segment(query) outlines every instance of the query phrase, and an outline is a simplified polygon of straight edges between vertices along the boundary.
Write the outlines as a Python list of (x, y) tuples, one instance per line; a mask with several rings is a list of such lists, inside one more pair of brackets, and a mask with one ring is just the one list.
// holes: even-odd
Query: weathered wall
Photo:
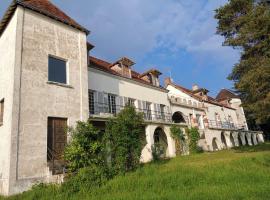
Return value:
[(16, 158), (15, 158), (10, 154), (18, 146), (14, 146), (12, 142), (17, 140), (16, 136), (17, 132), (18, 122), (18, 85), (20, 72), (21, 50), (21, 35), (20, 35), (22, 28), (22, 9), (17, 9), (8, 25), (0, 38), (0, 100), (4, 98), (4, 120), (3, 124), (0, 128), (0, 133), (1, 137), (0, 142), (0, 194), (8, 195), (9, 191), (11, 168), (11, 163), (16, 162)]
[(169, 102), (167, 96), (167, 92), (159, 89), (158, 88), (154, 88), (145, 84), (142, 84), (138, 82), (131, 80), (126, 79), (121, 77), (109, 74), (92, 68), (89, 68), (89, 80), (88, 78), (89, 89), (90, 89), (98, 91), (110, 93), (121, 96), (128, 97), (136, 99), (155, 103), (159, 104), (163, 104), (169, 106)]
[[(68, 118), (68, 126), (73, 126), (77, 120), (86, 120), (88, 117), (88, 90), (86, 36), (85, 34), (75, 29), (29, 10), (25, 10), (24, 17), (22, 38), (23, 36), (22, 62), (21, 81), (19, 97), (20, 101), (19, 127), (18, 144), (18, 154), (14, 149), (11, 156), (17, 159), (17, 163), (12, 163), (10, 194), (20, 192), (24, 190), (36, 181), (42, 180), (48, 176), (47, 161), (47, 117), (57, 117)], [(56, 56), (67, 60), (68, 70), (68, 86), (61, 86), (48, 83), (48, 55)]]
[(239, 124), (241, 124), (245, 125), (246, 129), (247, 130), (248, 130), (248, 126), (247, 124), (245, 115), (244, 110), (242, 106), (242, 104), (241, 99), (234, 98), (232, 99), (231, 99), (230, 103), (232, 107), (236, 109), (236, 113)]

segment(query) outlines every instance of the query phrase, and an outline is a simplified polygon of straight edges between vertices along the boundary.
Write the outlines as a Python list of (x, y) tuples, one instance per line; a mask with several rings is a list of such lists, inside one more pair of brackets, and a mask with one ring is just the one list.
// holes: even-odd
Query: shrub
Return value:
[(99, 131), (95, 128), (93, 126), (89, 121), (87, 122), (83, 122), (79, 121), (76, 126), (74, 130), (74, 128), (70, 128), (69, 131), (71, 135), (71, 142), (66, 146), (65, 151), (64, 157), (67, 162), (69, 170), (74, 171), (78, 170), (78, 169), (90, 166), (94, 164), (97, 165), (102, 165), (102, 154), (101, 156), (102, 148), (102, 136)]
[(83, 168), (79, 169), (76, 175), (73, 175), (68, 178), (66, 182), (64, 182), (61, 188), (60, 192), (69, 195), (85, 190), (86, 191), (90, 191), (103, 185), (110, 179), (110, 176), (107, 171), (100, 167), (96, 165), (92, 165), (85, 168)]
[(106, 125), (105, 135), (104, 139), (104, 143), (106, 146), (107, 159), (108, 166), (112, 169), (115, 174), (122, 173), (133, 170), (139, 166), (140, 162), (140, 158), (143, 145), (142, 136), (144, 132), (143, 123), (143, 117), (142, 113), (137, 113), (134, 107), (130, 106), (126, 106), (116, 117), (109, 120)]
[(151, 147), (152, 157), (152, 161), (153, 161), (155, 162), (160, 160), (162, 155), (164, 154), (164, 150), (165, 151), (163, 146), (159, 144), (153, 144)]

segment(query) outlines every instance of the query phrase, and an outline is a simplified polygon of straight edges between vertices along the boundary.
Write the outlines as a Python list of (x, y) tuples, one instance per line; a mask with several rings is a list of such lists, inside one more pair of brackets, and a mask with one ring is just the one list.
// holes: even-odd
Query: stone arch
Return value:
[(223, 130), (221, 133), (221, 141), (223, 145), (224, 148), (227, 148), (228, 147), (227, 144), (225, 136), (225, 132)]
[(183, 113), (182, 113), (178, 111), (176, 112), (172, 115), (172, 121), (175, 123), (186, 123)]
[(216, 137), (212, 139), (212, 147), (213, 151), (218, 151), (219, 150), (218, 145), (218, 141)]
[(158, 127), (157, 127), (154, 132), (153, 138), (154, 140), (154, 145), (159, 149), (161, 157), (169, 157), (168, 143), (168, 139), (166, 134), (164, 130), (162, 129), (164, 128)]
[(234, 147), (236, 146), (233, 135), (233, 132), (230, 132), (230, 138), (231, 146)]

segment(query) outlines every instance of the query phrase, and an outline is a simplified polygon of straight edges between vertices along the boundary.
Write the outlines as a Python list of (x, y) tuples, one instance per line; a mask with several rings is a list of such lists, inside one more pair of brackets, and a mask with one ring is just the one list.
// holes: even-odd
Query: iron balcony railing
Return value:
[(245, 126), (241, 124), (234, 124), (236, 123), (225, 121), (227, 122), (222, 121), (212, 120), (208, 120), (209, 126), (209, 128), (218, 129), (236, 130), (245, 130)]
[[(125, 106), (118, 105), (114, 104), (108, 104), (104, 103), (96, 102), (92, 105), (90, 105), (90, 116), (98, 115), (99, 116), (107, 117), (114, 116), (124, 109)], [(143, 113), (144, 119), (144, 120), (149, 121), (157, 121), (169, 123), (172, 123), (172, 116), (171, 112), (153, 111), (155, 110), (136, 108), (135, 106), (136, 111), (139, 112)]]

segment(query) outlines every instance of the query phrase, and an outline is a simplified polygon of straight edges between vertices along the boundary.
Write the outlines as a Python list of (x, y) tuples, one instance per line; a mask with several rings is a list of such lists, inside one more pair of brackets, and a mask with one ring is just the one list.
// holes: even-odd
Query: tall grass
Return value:
[(228, 200), (254, 200), (261, 199), (270, 200), (270, 144), (265, 144), (255, 147), (247, 147), (212, 153), (206, 153), (183, 157), (179, 157), (166, 161), (162, 161), (158, 163), (152, 163), (144, 165), (135, 172), (123, 176), (119, 176), (115, 178), (99, 188), (91, 189), (77, 183), (80, 187), (79, 191), (73, 191), (71, 188), (64, 185), (60, 187), (52, 185), (48, 186), (37, 186), (32, 190), (17, 196), (8, 198), (9, 200), (22, 199), (30, 200), (31, 199), (85, 199), (122, 200), (151, 199), (155, 200), (162, 199), (177, 200), (181, 199), (190, 200), (192, 199), (197, 200), (217, 200), (221, 199)]

